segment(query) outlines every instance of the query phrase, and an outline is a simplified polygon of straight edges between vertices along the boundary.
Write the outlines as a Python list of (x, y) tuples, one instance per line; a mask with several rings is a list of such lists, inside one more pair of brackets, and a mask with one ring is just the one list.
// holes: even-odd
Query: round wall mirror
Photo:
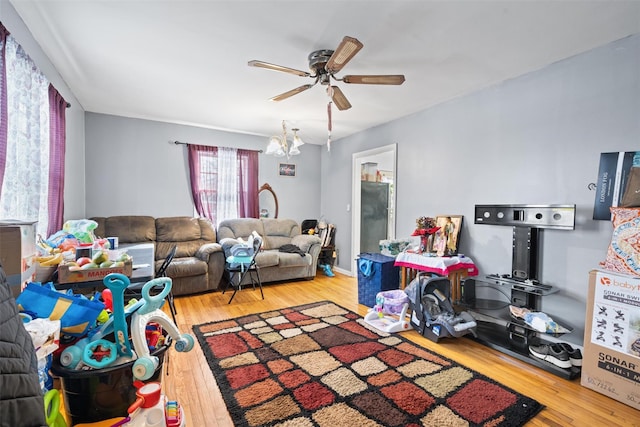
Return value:
[(260, 218), (278, 218), (278, 200), (276, 195), (274, 191), (271, 186), (267, 182), (260, 187), (259, 192), (259, 196)]

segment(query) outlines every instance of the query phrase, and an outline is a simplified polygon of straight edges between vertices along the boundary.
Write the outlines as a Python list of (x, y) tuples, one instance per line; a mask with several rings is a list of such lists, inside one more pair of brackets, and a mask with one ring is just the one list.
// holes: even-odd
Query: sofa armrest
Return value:
[[(301, 250), (309, 254), (311, 249), (314, 245), (320, 245), (321, 241), (319, 237), (311, 235), (304, 235), (300, 234), (302, 235), (297, 235), (292, 238), (291, 244), (298, 246)], [(318, 251), (319, 253), (319, 248)]]
[(195, 255), (198, 259), (208, 262), (211, 254), (218, 252), (222, 252), (222, 246), (218, 243), (206, 243), (201, 246), (197, 251)]

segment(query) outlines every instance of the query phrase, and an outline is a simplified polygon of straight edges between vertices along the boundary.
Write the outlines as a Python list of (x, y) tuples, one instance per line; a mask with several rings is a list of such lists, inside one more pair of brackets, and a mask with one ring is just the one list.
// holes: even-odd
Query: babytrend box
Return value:
[(586, 314), (583, 363), (580, 384), (640, 410), (640, 278), (618, 274), (602, 270), (592, 270), (589, 276), (589, 289)]

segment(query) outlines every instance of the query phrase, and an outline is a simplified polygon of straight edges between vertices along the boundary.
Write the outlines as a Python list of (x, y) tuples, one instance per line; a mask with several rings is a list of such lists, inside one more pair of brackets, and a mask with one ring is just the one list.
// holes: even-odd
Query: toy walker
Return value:
[(410, 304), (410, 300), (403, 290), (392, 290), (380, 292), (376, 295), (376, 305), (364, 316), (364, 321), (375, 328), (384, 332), (391, 333), (400, 332), (411, 329), (411, 325), (407, 316), (407, 312)]
[[(132, 315), (131, 324), (131, 337), (138, 357), (132, 368), (134, 377), (140, 380), (145, 380), (151, 378), (159, 364), (159, 358), (151, 355), (147, 344), (145, 331), (148, 323), (153, 322), (160, 324), (174, 341), (175, 349), (180, 352), (189, 352), (194, 346), (194, 337), (189, 334), (181, 334), (174, 322), (160, 309), (172, 287), (172, 279), (167, 277), (159, 277), (146, 283), (142, 289), (143, 305)], [(154, 296), (150, 295), (150, 289), (164, 284), (162, 291)]]
[[(180, 352), (189, 352), (194, 346), (194, 338), (189, 334), (181, 334), (175, 324), (160, 308), (171, 290), (172, 280), (167, 277), (156, 278), (146, 283), (142, 289), (142, 300), (124, 307), (123, 292), (130, 283), (128, 276), (117, 273), (111, 273), (102, 280), (113, 293), (113, 315), (95, 334), (79, 341), (62, 352), (60, 358), (61, 365), (73, 369), (80, 369), (84, 366), (96, 369), (128, 362), (135, 359), (132, 369), (134, 377), (139, 380), (146, 380), (152, 377), (159, 364), (159, 357), (151, 355), (146, 337), (147, 325), (154, 322), (160, 325), (174, 341), (175, 349)], [(162, 290), (156, 295), (150, 295), (151, 289), (162, 286)], [(107, 341), (104, 336), (114, 332), (115, 342)], [(131, 315), (130, 330), (129, 334), (126, 320), (127, 315)], [(129, 335), (133, 343), (134, 352), (129, 346)]]

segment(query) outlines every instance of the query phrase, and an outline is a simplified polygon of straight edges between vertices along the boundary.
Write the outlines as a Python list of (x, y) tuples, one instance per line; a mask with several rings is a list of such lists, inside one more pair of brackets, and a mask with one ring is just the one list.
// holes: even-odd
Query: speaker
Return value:
[(537, 254), (539, 232), (539, 228), (523, 227), (513, 227), (513, 246), (512, 269), (512, 277), (519, 279), (525, 280), (529, 279), (533, 280), (537, 280), (538, 253)]
[(471, 278), (465, 278), (461, 280), (461, 298), (460, 303), (468, 307), (475, 307), (476, 295), (475, 289), (476, 283), (475, 279)]

